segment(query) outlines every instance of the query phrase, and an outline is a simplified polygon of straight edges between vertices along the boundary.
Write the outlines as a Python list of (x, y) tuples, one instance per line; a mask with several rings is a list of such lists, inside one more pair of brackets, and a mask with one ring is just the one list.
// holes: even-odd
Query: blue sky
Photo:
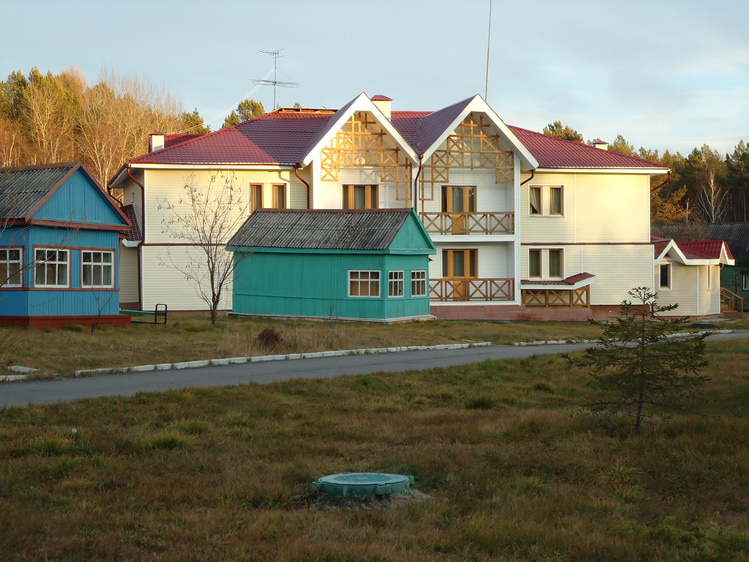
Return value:
[[(5, 24), (0, 39), (0, 80), (17, 69), (27, 74), (32, 67), (57, 73), (74, 64), (93, 86), (103, 71), (137, 79), (173, 94), (189, 112), (196, 108), (215, 131), (227, 113), (245, 96), (260, 100), (268, 110), (273, 107), (273, 87), (254, 85), (273, 68), (273, 57), (260, 51), (280, 50), (277, 80), (298, 83), (298, 88), (277, 88), (278, 105), (337, 108), (361, 93), (389, 95), (395, 110), (436, 110), (485, 91), (489, 0), (182, 0), (133, 0), (117, 3), (88, 0), (0, 0), (0, 18)], [(599, 137), (610, 142), (619, 134), (636, 147), (686, 153), (706, 143), (723, 154), (732, 151), (740, 140), (749, 141), (749, 2), (742, 0), (634, 0), (619, 2), (580, 0), (493, 0), (487, 100), (506, 123), (538, 131), (557, 119), (582, 133), (587, 140)]]

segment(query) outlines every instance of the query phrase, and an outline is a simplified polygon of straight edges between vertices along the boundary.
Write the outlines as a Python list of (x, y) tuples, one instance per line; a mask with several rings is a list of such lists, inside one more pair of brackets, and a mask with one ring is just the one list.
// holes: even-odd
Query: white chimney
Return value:
[(165, 145), (165, 135), (162, 133), (153, 133), (149, 135), (149, 152), (152, 152), (163, 149)]
[(371, 99), (377, 108), (383, 113), (385, 117), (389, 120), (391, 119), (391, 105), (392, 99), (388, 97), (381, 95), (374, 95)]
[(606, 142), (599, 139), (595, 139), (592, 143), (594, 147), (603, 150), (608, 150), (609, 144)]

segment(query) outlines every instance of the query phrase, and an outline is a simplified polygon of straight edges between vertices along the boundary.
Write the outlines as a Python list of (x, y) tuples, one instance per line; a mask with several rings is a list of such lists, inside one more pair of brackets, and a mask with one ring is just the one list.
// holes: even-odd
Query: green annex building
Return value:
[(254, 211), (226, 246), (234, 253), (233, 314), (328, 318), (385, 322), (430, 318), (428, 266), (429, 256), (436, 253), (435, 246), (414, 211), (410, 209), (332, 210), (261, 209)]

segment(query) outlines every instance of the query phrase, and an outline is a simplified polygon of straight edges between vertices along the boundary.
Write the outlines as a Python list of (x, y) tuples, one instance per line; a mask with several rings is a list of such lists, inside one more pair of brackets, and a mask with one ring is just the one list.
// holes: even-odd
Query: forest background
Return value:
[[(12, 72), (0, 85), (0, 168), (74, 161), (82, 161), (102, 187), (107, 187), (117, 171), (130, 159), (147, 152), (149, 133), (197, 135), (212, 132), (197, 109), (186, 113), (172, 94), (132, 78), (123, 78), (109, 71), (95, 85), (89, 86), (86, 77), (73, 66), (56, 75), (33, 68), (26, 76), (20, 70)], [(668, 167), (672, 171), (668, 176), (654, 177), (651, 201), (651, 220), (652, 224), (747, 222), (749, 215), (749, 147), (742, 138), (732, 153), (722, 154), (705, 144), (686, 155), (634, 146), (619, 134), (608, 146), (609, 150), (642, 158)], [(264, 113), (263, 104), (246, 98), (226, 118), (222, 127), (231, 126)], [(567, 140), (597, 144), (598, 139), (586, 140), (573, 128), (555, 120), (543, 129), (544, 134)]]

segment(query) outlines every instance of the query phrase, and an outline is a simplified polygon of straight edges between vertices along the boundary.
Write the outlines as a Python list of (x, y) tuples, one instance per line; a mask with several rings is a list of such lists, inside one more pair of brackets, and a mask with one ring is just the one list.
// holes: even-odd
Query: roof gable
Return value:
[(693, 241), (704, 239), (721, 240), (725, 241), (737, 263), (742, 264), (749, 263), (749, 223), (727, 223), (725, 224), (696, 224), (653, 225), (652, 230), (661, 236), (671, 238), (680, 241)]
[(306, 165), (318, 157), (319, 153), (344, 126), (355, 113), (360, 111), (372, 114), (378, 123), (390, 136), (398, 147), (402, 149), (414, 163), (418, 160), (417, 155), (413, 148), (408, 142), (365, 93), (361, 94), (337, 111), (333, 117), (320, 129), (307, 148), (306, 154), (300, 162)]
[(693, 241), (684, 241), (678, 242), (672, 239), (666, 239), (653, 237), (654, 253), (655, 263), (659, 262), (665, 258), (669, 257), (685, 265), (717, 265), (721, 264), (734, 265), (735, 261), (727, 244), (721, 240)]
[(429, 113), (413, 112), (393, 112), (393, 122), (412, 146), (416, 149), (417, 153), (426, 157), (431, 156), (471, 113), (475, 112), (486, 115), (494, 127), (498, 129), (503, 141), (508, 144), (508, 148), (513, 150), (519, 154), (524, 169), (533, 169), (537, 167), (538, 163), (531, 152), (521, 143), (514, 133), (479, 95), (472, 97), (437, 111)]
[(418, 241), (420, 253), (434, 253), (434, 246), (411, 209), (382, 209), (361, 211), (337, 210), (322, 210), (260, 209), (251, 214), (226, 246), (230, 249), (247, 248), (346, 251), (385, 251), (391, 249), (396, 238), (407, 223), (412, 228), (422, 229), (423, 237)]
[(122, 229), (129, 228), (128, 220), (118, 207), (86, 170), (80, 162), (75, 162), (15, 168), (0, 169), (0, 218), (23, 223), (43, 222), (48, 223), (69, 223), (79, 225), (97, 225)]

